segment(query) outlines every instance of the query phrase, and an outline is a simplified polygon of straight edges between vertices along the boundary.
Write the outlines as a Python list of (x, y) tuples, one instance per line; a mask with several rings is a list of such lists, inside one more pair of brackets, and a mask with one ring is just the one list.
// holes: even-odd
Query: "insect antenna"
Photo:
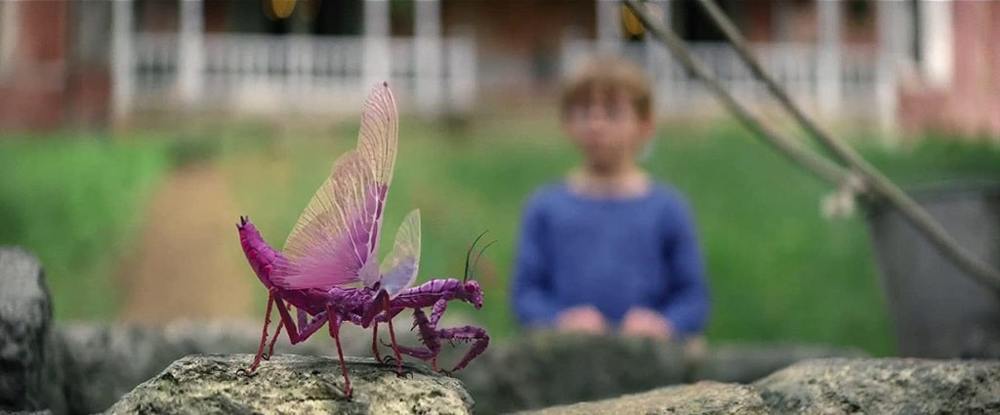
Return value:
[(468, 249), (465, 264), (465, 269), (463, 278), (463, 282), (467, 281), (469, 276), (469, 269), (471, 256), (474, 249), (479, 240), (488, 233), (488, 230), (478, 235)]
[(476, 257), (473, 261), (472, 267), (473, 273), (477, 269), (477, 265), (480, 258), (485, 251), (492, 245), (497, 242), (497, 240), (493, 240), (488, 243), (481, 248)]

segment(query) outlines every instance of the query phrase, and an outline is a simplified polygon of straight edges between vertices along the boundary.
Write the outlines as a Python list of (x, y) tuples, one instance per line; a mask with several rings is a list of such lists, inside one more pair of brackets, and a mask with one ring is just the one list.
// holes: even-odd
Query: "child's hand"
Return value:
[(662, 339), (670, 339), (673, 333), (672, 324), (658, 312), (645, 308), (636, 307), (629, 310), (622, 322), (621, 329), (622, 334), (629, 336), (651, 337)]
[(607, 324), (603, 315), (593, 306), (587, 305), (574, 307), (565, 310), (557, 317), (557, 329), (565, 331), (572, 331), (589, 333), (594, 334), (601, 334), (607, 332)]

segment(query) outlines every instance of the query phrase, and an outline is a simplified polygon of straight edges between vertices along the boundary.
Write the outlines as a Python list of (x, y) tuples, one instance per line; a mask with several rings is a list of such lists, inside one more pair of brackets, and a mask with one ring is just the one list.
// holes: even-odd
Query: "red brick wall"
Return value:
[(933, 88), (918, 80), (914, 84), (903, 87), (900, 98), (900, 123), (907, 132), (917, 132), (929, 129), (958, 133), (966, 135), (987, 135), (1000, 138), (1000, 2), (955, 1), (953, 5), (954, 55), (953, 73), (950, 87)]
[(0, 129), (26, 129), (53, 128), (63, 120), (63, 103), (66, 80), (66, 51), (65, 38), (67, 27), (67, 2), (62, 0), (8, 3), (4, 7), (16, 7), (17, 20), (20, 24), (16, 31), (16, 42), (9, 66), (10, 71), (0, 78)]
[(110, 31), (111, 9), (109, 2), (89, 2), (58, 0), (10, 2), (3, 7), (13, 7), (17, 24), (14, 49), (5, 72), (0, 77), (0, 131), (50, 130), (68, 126), (101, 128), (107, 125), (111, 114), (110, 34), (93, 32), (97, 30)]

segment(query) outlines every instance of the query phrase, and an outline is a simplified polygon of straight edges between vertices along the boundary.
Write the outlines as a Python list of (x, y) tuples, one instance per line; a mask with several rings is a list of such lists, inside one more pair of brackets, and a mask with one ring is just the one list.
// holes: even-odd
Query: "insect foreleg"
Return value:
[(431, 350), (426, 348), (414, 347), (410, 347), (399, 345), (398, 347), (401, 353), (409, 356), (423, 360), (434, 360), (435, 365), (434, 370), (437, 371), (436, 362), (437, 353)]
[(486, 350), (489, 342), (489, 337), (485, 329), (473, 326), (465, 326), (461, 327), (439, 330), (438, 333), (440, 339), (461, 341), (466, 342), (475, 342), (467, 353), (451, 371), (454, 372), (462, 369), (473, 359)]
[(418, 333), (418, 338), (425, 347), (421, 348), (415, 347), (398, 346), (400, 353), (423, 360), (430, 360), (432, 363), (433, 370), (437, 371), (437, 357), (440, 352), (441, 347), (437, 332), (434, 326), (428, 319), (425, 313), (419, 308), (414, 308), (414, 327), (419, 328)]
[(444, 297), (435, 302), (432, 309), (429, 321), (432, 326), (436, 328), (437, 325), (440, 319), (443, 315), (447, 308), (448, 301)]

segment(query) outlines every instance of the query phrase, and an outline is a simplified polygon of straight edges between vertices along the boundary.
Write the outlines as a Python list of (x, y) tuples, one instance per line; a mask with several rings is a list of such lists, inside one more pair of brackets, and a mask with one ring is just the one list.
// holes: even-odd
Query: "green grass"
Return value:
[[(688, 196), (693, 207), (707, 261), (712, 295), (711, 340), (818, 342), (859, 347), (880, 355), (894, 351), (889, 326), (863, 217), (823, 220), (818, 206), (828, 187), (790, 164), (731, 122), (664, 126), (645, 165), (660, 180), (672, 184)], [(129, 140), (107, 141), (73, 135), (0, 140), (0, 244), (21, 244), (39, 254), (46, 267), (59, 318), (112, 318), (118, 306), (114, 266), (157, 182), (173, 163), (218, 162), (233, 186), (241, 213), (249, 214), (271, 243), (280, 246), (302, 208), (326, 176), (335, 158), (354, 145), (358, 123), (346, 122), (319, 127), (275, 127), (262, 124), (228, 124), (165, 140), (149, 140), (146, 133)], [(403, 216), (413, 207), (423, 210), (423, 247), (421, 279), (460, 275), (468, 243), (484, 229), (497, 241), (480, 264), (478, 277), (486, 289), (486, 306), (479, 313), (462, 304), (450, 308), (480, 321), (499, 339), (516, 333), (507, 295), (522, 204), (538, 186), (560, 178), (578, 159), (552, 120), (516, 118), (480, 120), (457, 130), (408, 118), (401, 123), (400, 154), (389, 200), (382, 247), (386, 251)], [(931, 139), (889, 151), (877, 145), (862, 145), (866, 157), (896, 180), (910, 184), (971, 177), (1000, 178), (1000, 149), (983, 145)]]
[[(785, 161), (732, 123), (711, 126), (662, 128), (646, 167), (660, 180), (673, 184), (689, 197), (695, 212), (708, 265), (713, 307), (708, 334), (712, 340), (801, 341), (856, 346), (880, 355), (892, 353), (893, 343), (864, 221), (860, 216), (837, 220), (822, 219), (819, 208), (828, 187)], [(404, 119), (396, 173), (388, 203), (383, 251), (401, 219), (408, 210), (419, 206), (423, 216), (423, 250), (420, 279), (460, 275), (466, 248), (474, 237), (485, 229), (498, 241), (481, 264), (480, 277), (488, 293), (486, 306), (478, 314), (463, 306), (455, 307), (483, 322), (497, 338), (509, 335), (516, 330), (507, 296), (522, 203), (540, 184), (559, 179), (576, 161), (576, 156), (554, 123), (485, 121), (453, 134), (433, 124)], [(290, 133), (261, 147), (265, 152), (250, 150), (229, 157), (230, 170), (242, 204), (270, 240), (279, 246), (305, 203), (323, 179), (336, 156), (353, 145), (357, 124), (344, 122), (325, 139), (309, 133)], [(863, 150), (875, 163), (906, 184), (966, 177), (1000, 177), (1000, 151), (988, 147), (928, 140), (916, 146), (888, 151), (872, 144)]]
[(163, 146), (150, 142), (115, 142), (99, 137), (74, 134), (48, 136), (5, 137), (0, 144), (0, 245), (21, 245), (38, 255), (45, 267), (49, 287), (54, 297), (60, 299), (53, 309), (57, 318), (108, 319), (115, 315), (118, 303), (114, 265), (119, 250), (132, 235), (142, 207), (167, 165), (167, 158)]

